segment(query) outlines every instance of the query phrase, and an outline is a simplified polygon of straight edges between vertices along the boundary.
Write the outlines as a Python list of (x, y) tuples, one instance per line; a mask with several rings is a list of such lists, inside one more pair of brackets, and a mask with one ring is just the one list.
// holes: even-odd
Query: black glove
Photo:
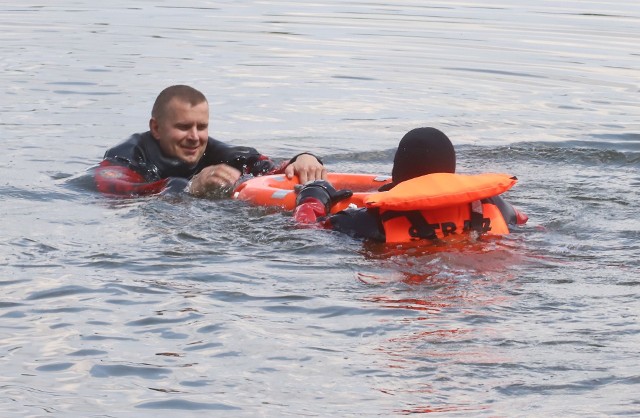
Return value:
[(336, 190), (328, 181), (322, 180), (317, 180), (310, 183), (305, 184), (301, 189), (296, 199), (296, 206), (304, 202), (308, 198), (314, 198), (321, 202), (324, 206), (326, 211), (325, 214), (329, 214), (332, 206), (339, 201), (350, 198), (354, 193), (350, 190)]

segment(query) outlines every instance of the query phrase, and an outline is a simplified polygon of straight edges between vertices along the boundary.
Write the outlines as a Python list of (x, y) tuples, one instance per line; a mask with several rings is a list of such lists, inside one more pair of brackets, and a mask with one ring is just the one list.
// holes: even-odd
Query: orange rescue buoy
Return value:
[[(256, 205), (265, 206), (276, 206), (286, 210), (291, 210), (295, 209), (296, 187), (301, 187), (296, 177), (289, 179), (283, 174), (253, 177), (237, 186), (231, 196), (235, 199), (246, 201)], [(338, 202), (332, 207), (331, 213), (336, 213), (352, 204), (358, 207), (363, 207), (365, 198), (372, 193), (376, 193), (381, 186), (390, 182), (392, 177), (383, 175), (342, 173), (328, 173), (327, 179), (337, 190), (346, 189), (353, 191), (353, 196), (348, 199)]]

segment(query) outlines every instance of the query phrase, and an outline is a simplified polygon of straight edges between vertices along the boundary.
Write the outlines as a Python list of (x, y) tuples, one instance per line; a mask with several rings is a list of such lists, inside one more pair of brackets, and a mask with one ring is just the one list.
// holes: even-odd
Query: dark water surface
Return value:
[[(640, 416), (640, 217), (640, 94), (640, 6), (634, 1), (367, 2), (191, 1), (178, 3), (61, 1), (0, 3), (0, 134), (5, 150), (0, 157), (0, 415), (9, 417), (306, 416), (398, 416), (429, 413), (446, 416)], [(212, 135), (235, 144), (250, 145), (279, 160), (304, 149), (319, 154), (332, 171), (388, 174), (397, 140), (413, 126), (435, 126), (447, 132), (457, 147), (460, 172), (507, 171), (521, 180), (506, 198), (530, 216), (529, 225), (508, 237), (440, 246), (395, 247), (362, 243), (331, 232), (296, 228), (287, 214), (234, 201), (159, 197), (116, 201), (96, 194), (87, 173), (109, 146), (146, 127), (151, 104), (163, 86), (190, 83), (206, 93), (212, 106)]]

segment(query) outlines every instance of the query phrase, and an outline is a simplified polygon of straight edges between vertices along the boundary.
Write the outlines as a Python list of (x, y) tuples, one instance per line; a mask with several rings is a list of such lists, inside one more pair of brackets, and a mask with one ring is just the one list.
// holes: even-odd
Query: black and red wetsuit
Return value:
[(96, 170), (95, 177), (98, 190), (107, 194), (131, 196), (145, 195), (163, 192), (179, 192), (185, 189), (190, 178), (207, 166), (221, 164), (226, 164), (235, 168), (244, 174), (261, 175), (281, 172), (288, 163), (284, 163), (279, 166), (252, 147), (232, 146), (209, 137), (204, 155), (196, 165), (189, 165), (179, 159), (165, 156), (161, 151), (158, 141), (148, 132), (134, 134), (129, 139), (110, 149), (104, 154), (104, 159)]

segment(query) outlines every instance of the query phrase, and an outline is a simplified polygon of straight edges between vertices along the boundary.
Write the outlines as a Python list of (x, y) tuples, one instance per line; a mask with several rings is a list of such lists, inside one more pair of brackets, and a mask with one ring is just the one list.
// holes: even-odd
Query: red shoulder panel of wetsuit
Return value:
[(146, 181), (142, 175), (131, 169), (123, 166), (117, 165), (105, 160), (95, 169), (95, 181), (98, 191), (109, 195), (126, 196), (130, 197), (154, 194), (160, 193), (166, 187), (168, 180), (164, 179), (153, 182)]

